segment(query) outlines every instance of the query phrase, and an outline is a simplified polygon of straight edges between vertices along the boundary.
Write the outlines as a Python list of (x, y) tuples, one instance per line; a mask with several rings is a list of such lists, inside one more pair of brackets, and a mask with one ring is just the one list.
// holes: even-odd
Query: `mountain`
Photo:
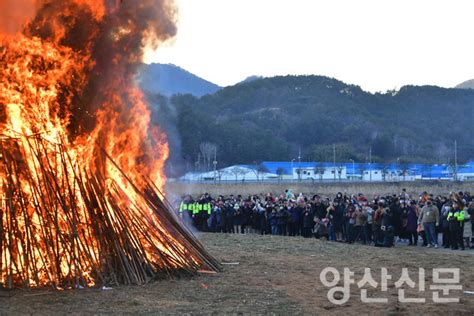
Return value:
[(151, 64), (149, 65), (144, 65), (141, 67), (138, 79), (140, 86), (143, 90), (152, 94), (160, 94), (166, 96), (171, 96), (177, 94), (191, 94), (197, 97), (214, 93), (222, 88), (217, 85), (205, 80), (179, 67), (171, 64)]
[(373, 162), (416, 162), (445, 163), (454, 161), (454, 140), (458, 145), (458, 158), (460, 162), (474, 157), (474, 131), (471, 127), (474, 119), (474, 90), (449, 89), (432, 86), (406, 86), (397, 91), (373, 94), (364, 91), (358, 86), (347, 84), (336, 79), (319, 76), (284, 76), (279, 77), (259, 79), (224, 88), (214, 94), (201, 97), (183, 96), (172, 97), (170, 101), (176, 112), (177, 127), (182, 147), (182, 157), (192, 165), (197, 160), (200, 143), (211, 142), (218, 146), (217, 156), (220, 165), (294, 159), (301, 148), (302, 161), (332, 161), (333, 144), (336, 144), (336, 160), (346, 162), (352, 159), (363, 162), (368, 161), (370, 151)]
[(245, 83), (261, 79), (264, 79), (262, 78), (264, 77), (260, 76), (252, 75), (254, 76), (250, 76), (244, 79), (243, 81), (239, 82), (240, 83)]
[(468, 80), (456, 86), (455, 88), (462, 89), (474, 89), (474, 79), (470, 79), (472, 80)]

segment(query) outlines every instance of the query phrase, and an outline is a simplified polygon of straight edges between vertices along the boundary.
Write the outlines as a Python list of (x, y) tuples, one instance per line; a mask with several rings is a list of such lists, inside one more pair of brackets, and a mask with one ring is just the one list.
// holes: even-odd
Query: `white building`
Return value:
[(296, 167), (298, 168), (293, 167), (292, 172), (292, 180), (313, 180), (317, 181), (332, 180), (347, 180), (347, 168), (344, 166), (339, 166), (337, 167)]
[(261, 181), (274, 179), (278, 179), (278, 175), (266, 172), (263, 172), (251, 167), (242, 165), (235, 165), (213, 171), (199, 173), (195, 172), (190, 172), (180, 178), (180, 180), (187, 181), (253, 181)]

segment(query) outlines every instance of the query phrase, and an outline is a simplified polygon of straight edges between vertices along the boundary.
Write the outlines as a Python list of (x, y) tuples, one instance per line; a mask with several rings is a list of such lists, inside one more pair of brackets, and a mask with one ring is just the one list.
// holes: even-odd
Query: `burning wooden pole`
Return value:
[(51, 0), (47, 1), (26, 1), (24, 5), (37, 3), (34, 8), (22, 8), (33, 14), (20, 24), (24, 28), (5, 37), (0, 26), (0, 183), (0, 282), (6, 287), (53, 286), (59, 288), (108, 284), (142, 284), (157, 278), (193, 274), (202, 267), (211, 270), (219, 270), (220, 266), (203, 248), (190, 232), (182, 227), (160, 191), (165, 182), (163, 168), (168, 156), (167, 136), (154, 124), (143, 94), (136, 85), (136, 75), (147, 45), (154, 46), (176, 35), (173, 0), (118, 1), (86, 0)]
[(220, 265), (179, 221), (159, 190), (149, 179), (144, 179), (141, 187), (135, 184), (105, 152), (106, 157), (120, 175), (112, 180), (97, 170), (91, 170), (71, 158), (64, 144), (53, 144), (37, 135), (32, 137), (6, 138), (0, 139), (0, 192), (2, 199), (0, 214), (0, 263), (1, 269), (0, 282), (6, 287), (52, 286), (58, 288), (115, 284), (143, 284), (157, 278), (196, 274), (200, 268), (216, 271), (220, 270)]

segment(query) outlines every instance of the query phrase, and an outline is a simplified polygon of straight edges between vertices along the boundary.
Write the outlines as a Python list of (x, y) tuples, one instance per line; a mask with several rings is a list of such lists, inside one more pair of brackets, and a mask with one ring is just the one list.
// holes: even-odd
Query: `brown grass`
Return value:
[(258, 194), (265, 194), (269, 192), (276, 194), (281, 194), (287, 189), (292, 189), (294, 193), (330, 195), (340, 192), (351, 194), (356, 194), (361, 193), (369, 195), (374, 195), (399, 194), (404, 187), (411, 195), (416, 196), (424, 191), (437, 195), (438, 194), (446, 195), (452, 192), (466, 191), (474, 193), (474, 182), (427, 181), (421, 182), (408, 182), (350, 183), (296, 183), (244, 183), (208, 184), (202, 183), (196, 184), (176, 182), (169, 182), (167, 185), (167, 191), (173, 195), (177, 196), (181, 196), (185, 194), (191, 194), (194, 196), (201, 195), (207, 192), (214, 196), (221, 195), (240, 194), (244, 196)]
[[(225, 265), (225, 271), (215, 275), (207, 274), (188, 279), (160, 281), (140, 287), (119, 287), (107, 292), (93, 289), (59, 292), (47, 290), (17, 290), (0, 292), (0, 313), (18, 314), (33, 313), (45, 314), (70, 313), (86, 314), (97, 313), (164, 313), (168, 314), (185, 313), (199, 314), (218, 313), (308, 314), (362, 314), (462, 314), (471, 315), (474, 310), (474, 297), (455, 292), (461, 299), (460, 304), (435, 304), (431, 302), (431, 292), (426, 292), (427, 304), (403, 304), (397, 302), (397, 289), (390, 285), (387, 294), (378, 290), (368, 292), (372, 295), (389, 297), (389, 304), (361, 304), (359, 289), (353, 285), (349, 302), (342, 306), (332, 305), (327, 298), (327, 290), (319, 280), (320, 271), (327, 266), (333, 266), (341, 270), (346, 266), (356, 272), (356, 282), (362, 278), (364, 267), (376, 268), (387, 267), (394, 280), (398, 280), (402, 267), (408, 267), (412, 273), (422, 266), (426, 269), (427, 288), (431, 283), (431, 269), (435, 267), (461, 267), (461, 280), (464, 290), (474, 290), (474, 277), (473, 252), (459, 252), (402, 246), (391, 249), (384, 249), (358, 245), (349, 245), (303, 238), (244, 235), (204, 234), (200, 236), (209, 250), (223, 262), (238, 262), (238, 265)], [(416, 290), (407, 290), (411, 296), (420, 295)], [(373, 273), (374, 278), (379, 282), (381, 274)]]

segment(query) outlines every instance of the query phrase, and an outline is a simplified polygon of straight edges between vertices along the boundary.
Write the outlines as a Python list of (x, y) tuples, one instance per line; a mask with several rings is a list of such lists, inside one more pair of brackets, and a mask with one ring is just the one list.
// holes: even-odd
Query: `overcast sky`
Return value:
[(234, 84), (251, 75), (270, 76), (292, 74), (313, 74), (329, 76), (352, 84), (356, 84), (369, 91), (384, 91), (408, 84), (450, 87), (474, 77), (474, 0), (214, 0), (177, 0), (180, 14), (176, 40), (157, 51), (147, 53), (146, 62), (173, 63), (203, 78), (223, 86)]

